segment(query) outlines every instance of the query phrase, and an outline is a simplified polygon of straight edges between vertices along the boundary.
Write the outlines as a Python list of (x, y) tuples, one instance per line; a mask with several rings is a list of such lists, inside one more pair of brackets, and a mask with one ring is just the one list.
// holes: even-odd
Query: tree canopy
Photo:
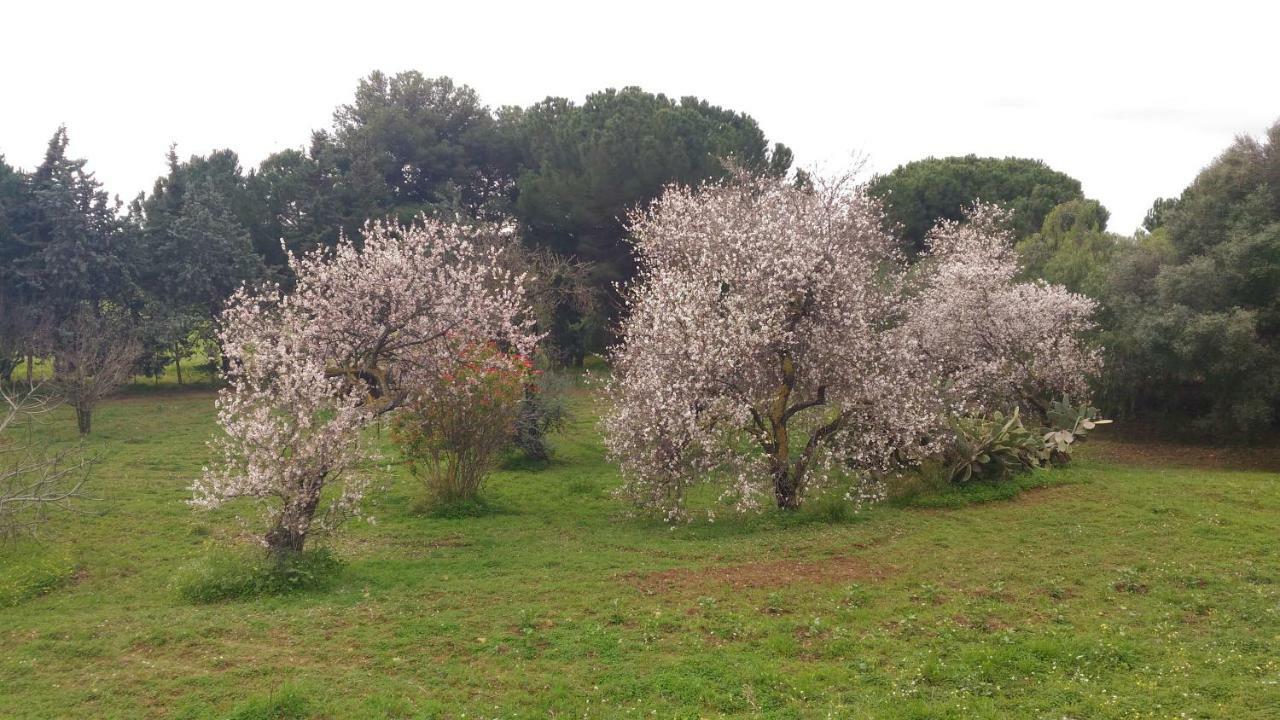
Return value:
[(1104, 299), (1112, 318), (1106, 340), (1112, 362), (1108, 385), (1117, 402), (1133, 410), (1189, 417), (1201, 428), (1222, 436), (1254, 435), (1274, 424), (1280, 412), (1280, 125), (1272, 126), (1263, 141), (1243, 136), (1200, 173), (1175, 202), (1159, 201), (1151, 214), (1153, 231), (1126, 249), (1112, 266)]
[[(136, 369), (155, 375), (213, 341), (226, 299), (241, 285), (273, 280), (288, 288), (295, 279), (289, 257), (341, 246), (344, 236), (358, 245), (368, 222), (416, 222), (419, 217), (464, 224), (513, 218), (507, 263), (541, 277), (529, 282), (544, 350), (559, 362), (582, 364), (587, 354), (603, 351), (626, 308), (620, 292), (636, 278), (636, 248), (627, 240), (631, 213), (642, 212), (673, 187), (720, 183), (736, 171), (781, 182), (792, 169), (792, 152), (768, 138), (752, 116), (691, 95), (677, 98), (629, 86), (597, 92), (578, 100), (552, 96), (526, 107), (489, 108), (474, 89), (451, 79), (410, 72), (368, 74), (321, 130), (248, 168), (232, 148), (182, 156), (171, 147), (166, 172), (126, 207), (105, 191), (84, 158), (75, 156), (66, 127), (55, 130), (37, 167), (19, 170), (0, 157), (0, 379), (49, 349), (54, 330), (85, 308), (129, 317), (145, 349)], [(928, 234), (939, 222), (965, 223), (979, 204), (997, 205), (1006, 228), (986, 231), (1016, 245), (1021, 280), (1043, 280), (1098, 302), (1096, 335), (1107, 351), (1099, 388), (1110, 412), (1180, 421), (1221, 434), (1262, 432), (1280, 417), (1280, 123), (1259, 139), (1242, 137), (1205, 168), (1177, 198), (1156, 198), (1135, 236), (1109, 232), (1107, 208), (1083, 195), (1081, 182), (1035, 159), (968, 156), (918, 159), (872, 179), (866, 193), (883, 204), (885, 224), (910, 260), (929, 263)], [(796, 169), (793, 187), (812, 193), (816, 181)]]
[(666, 184), (693, 184), (727, 176), (726, 159), (750, 170), (781, 176), (790, 168), (792, 152), (780, 143), (771, 147), (753, 118), (690, 96), (678, 100), (631, 87), (592, 94), (580, 106), (561, 98), (550, 98), (525, 110), (507, 110), (502, 119), (520, 152), (517, 213), (528, 226), (531, 242), (596, 263), (603, 281), (629, 278), (633, 262), (624, 242), (626, 213), (657, 198)]
[(870, 193), (883, 201), (888, 221), (898, 230), (909, 253), (918, 254), (923, 250), (926, 235), (938, 220), (962, 220), (969, 208), (979, 201), (998, 205), (1010, 211), (1011, 230), (1017, 238), (1024, 238), (1041, 229), (1046, 217), (1059, 204), (1084, 197), (1080, 182), (1038, 160), (1011, 157), (1002, 159), (969, 155), (964, 157), (929, 158), (904, 164), (891, 172), (874, 178), (870, 184)]
[(1054, 208), (1046, 217), (1040, 231), (1021, 241), (1017, 246), (1027, 275), (1041, 278), (1096, 298), (1102, 293), (1111, 259), (1120, 241), (1118, 237), (1105, 231), (1109, 212), (1095, 200), (1078, 199), (1066, 202)]

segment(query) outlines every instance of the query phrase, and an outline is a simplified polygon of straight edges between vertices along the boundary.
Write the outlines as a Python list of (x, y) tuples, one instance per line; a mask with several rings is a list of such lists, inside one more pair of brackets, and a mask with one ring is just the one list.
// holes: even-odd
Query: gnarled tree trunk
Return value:
[(779, 352), (781, 382), (763, 420), (755, 413), (756, 435), (767, 455), (773, 481), (776, 505), (781, 509), (798, 509), (803, 501), (807, 470), (817, 451), (825, 439), (840, 428), (845, 420), (844, 414), (840, 414), (814, 431), (797, 455), (793, 457), (788, 423), (797, 413), (826, 405), (826, 386), (818, 387), (813, 397), (791, 404), (796, 380), (795, 362), (790, 353), (784, 350)]
[(269, 554), (274, 558), (279, 559), (302, 552), (312, 519), (320, 499), (320, 492), (308, 493), (288, 504), (283, 508), (274, 525), (267, 533), (264, 538)]

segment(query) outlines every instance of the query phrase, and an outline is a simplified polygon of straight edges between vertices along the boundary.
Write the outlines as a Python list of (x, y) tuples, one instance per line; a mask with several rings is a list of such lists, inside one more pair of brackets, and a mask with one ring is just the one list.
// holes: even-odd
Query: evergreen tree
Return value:
[(1117, 406), (1136, 414), (1160, 418), (1191, 418), (1197, 427), (1224, 437), (1255, 436), (1280, 420), (1280, 122), (1270, 128), (1265, 143), (1242, 137), (1200, 174), (1175, 202), (1157, 202), (1153, 231), (1116, 259), (1105, 296), (1109, 321), (1104, 343), (1109, 349), (1108, 391)]
[(137, 241), (131, 261), (146, 296), (134, 307), (142, 326), (142, 371), (159, 375), (169, 363), (176, 362), (181, 380), (181, 362), (201, 341), (210, 339), (224, 301), (243, 283), (263, 277), (263, 267), (242, 217), (254, 218), (251, 192), (247, 188), (234, 152), (222, 150), (180, 162), (173, 147), (168, 154), (169, 174), (157, 180), (152, 193), (133, 202), (130, 217)]
[(516, 213), (525, 226), (527, 243), (587, 262), (596, 294), (596, 311), (587, 314), (570, 309), (556, 316), (552, 336), (560, 346), (557, 353), (580, 362), (585, 352), (601, 352), (620, 304), (614, 292), (617, 283), (628, 281), (634, 271), (633, 254), (625, 241), (628, 212), (646, 207), (669, 184), (693, 185), (727, 176), (729, 162), (749, 171), (779, 177), (786, 174), (793, 158), (790, 150), (780, 143), (770, 147), (754, 118), (689, 97), (677, 100), (631, 87), (592, 94), (580, 106), (562, 98), (550, 98), (525, 110), (506, 108), (498, 116), (503, 138), (499, 145), (518, 169)]
[(336, 199), (331, 174), (326, 173), (316, 157), (298, 150), (286, 150), (271, 155), (246, 177), (246, 190), (253, 205), (253, 220), (249, 228), (255, 250), (269, 266), (281, 271), (286, 265), (285, 248), (291, 253), (304, 253), (319, 247), (336, 245), (343, 222)]
[(134, 293), (131, 273), (124, 254), (127, 239), (118, 211), (121, 204), (109, 200), (100, 183), (85, 169), (86, 160), (67, 157), (68, 135), (65, 127), (60, 127), (50, 141), (43, 161), (28, 178), (24, 202), (14, 214), (14, 272), (21, 287), (48, 307), (55, 318), (65, 317), (81, 302), (128, 302)]
[(978, 201), (1000, 205), (1012, 213), (1012, 230), (1017, 238), (1022, 239), (1040, 230), (1046, 217), (1053, 208), (1067, 201), (1084, 198), (1079, 181), (1051, 168), (1039, 160), (1016, 158), (985, 158), (969, 155), (964, 157), (930, 158), (905, 164), (886, 174), (873, 179), (869, 191), (884, 202), (888, 220), (903, 239), (905, 249), (913, 255), (923, 252), (925, 236), (938, 220), (962, 220), (967, 209)]
[(494, 118), (471, 87), (455, 84), (449, 77), (427, 78), (415, 70), (389, 76), (376, 71), (359, 83), (353, 102), (336, 109), (332, 133), (319, 133), (312, 141), (312, 158), (335, 177), (331, 197), (337, 207), (345, 232), (354, 237), (368, 219), (390, 216), (404, 222), (423, 212), (475, 216), (507, 186), (495, 165), (496, 129)]
[(1041, 230), (1018, 244), (1018, 250), (1027, 276), (1041, 279), (1096, 298), (1104, 293), (1109, 265), (1120, 239), (1106, 231), (1109, 212), (1096, 200), (1071, 200), (1056, 207), (1046, 216)]

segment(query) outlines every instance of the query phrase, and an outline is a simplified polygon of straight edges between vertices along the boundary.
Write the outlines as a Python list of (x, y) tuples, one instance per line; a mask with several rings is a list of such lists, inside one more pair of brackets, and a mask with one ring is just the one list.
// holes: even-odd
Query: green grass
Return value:
[[(1084, 455), (1072, 468), (1024, 477), (1019, 485), (912, 494), (853, 516), (823, 501), (796, 515), (771, 513), (675, 527), (630, 517), (609, 492), (619, 480), (602, 456), (591, 413), (584, 411), (557, 441), (558, 459), (545, 469), (512, 464), (492, 478), (484, 512), (414, 514), (419, 489), (403, 475), (369, 503), (377, 524), (352, 523), (328, 545), (342, 563), (320, 588), (207, 603), (187, 599), (191, 569), (239, 546), (255, 527), (251, 507), (197, 514), (185, 505), (189, 481), (209, 459), (204, 444), (213, 426), (209, 393), (137, 390), (99, 410), (91, 443), (102, 455), (83, 514), (55, 516), (39, 545), (10, 546), (1, 552), (0, 669), (0, 717), (191, 718), (767, 717), (772, 718), (1273, 718), (1280, 701), (1280, 557), (1277, 553), (1280, 483), (1273, 473), (1128, 466)], [(52, 429), (58, 442), (72, 438), (75, 424), (66, 416)]]

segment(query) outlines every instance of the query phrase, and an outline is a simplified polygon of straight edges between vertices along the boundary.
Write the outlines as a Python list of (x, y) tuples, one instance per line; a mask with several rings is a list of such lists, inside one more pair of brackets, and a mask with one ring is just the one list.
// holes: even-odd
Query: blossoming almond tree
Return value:
[[(492, 341), (515, 353), (530, 353), (536, 338), (529, 328), (521, 278), (500, 263), (505, 227), (495, 225), (461, 226), (423, 218), (415, 225), (370, 224), (360, 246), (345, 240), (332, 253), (321, 250), (289, 260), (296, 282), (292, 293), (273, 287), (240, 290), (230, 299), (222, 317), (220, 340), (230, 363), (227, 385), (217, 400), (218, 421), (226, 433), (211, 443), (221, 460), (193, 484), (194, 506), (210, 509), (239, 496), (263, 503), (269, 526), (263, 541), (273, 554), (301, 551), (324, 498), (331, 497), (320, 524), (326, 527), (357, 511), (368, 482), (353, 471), (364, 458), (359, 432), (374, 418), (399, 406), (418, 387), (428, 386), (464, 361), (457, 348)], [(326, 496), (326, 486), (341, 486)]]
[(625, 494), (639, 505), (662, 510), (670, 519), (683, 515), (685, 490), (694, 483), (718, 477), (729, 479), (727, 494), (745, 509), (770, 496), (780, 508), (798, 508), (809, 488), (829, 477), (838, 465), (866, 471), (889, 467), (904, 448), (914, 446), (937, 419), (936, 397), (912, 338), (898, 330), (904, 308), (901, 291), (905, 267), (892, 238), (882, 230), (879, 205), (843, 181), (801, 189), (782, 181), (737, 175), (731, 181), (690, 190), (671, 186), (651, 208), (630, 218), (640, 271), (626, 298), (629, 311), (612, 354), (613, 374), (606, 391), (613, 405), (603, 422), (608, 450), (622, 468)]
[(927, 237), (928, 251), (920, 266), (920, 286), (911, 304), (907, 329), (948, 385), (952, 411), (961, 414), (984, 414), (1019, 407), (1045, 420), (1050, 401), (1065, 394), (1082, 400), (1088, 393), (1088, 379), (1100, 370), (1100, 353), (1084, 339), (1093, 326), (1091, 318), (1096, 306), (1091, 299), (1043, 281), (1017, 282), (1018, 264), (1005, 212), (994, 205), (977, 205), (963, 222), (943, 221)]

